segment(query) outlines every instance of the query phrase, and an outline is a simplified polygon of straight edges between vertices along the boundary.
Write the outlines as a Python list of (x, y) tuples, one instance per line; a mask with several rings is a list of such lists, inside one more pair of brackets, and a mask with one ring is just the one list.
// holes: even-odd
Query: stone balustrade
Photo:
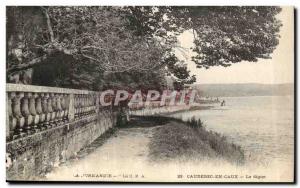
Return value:
[(56, 166), (72, 158), (76, 158), (79, 151), (82, 150), (96, 139), (106, 134), (111, 134), (115, 125), (117, 125), (118, 107), (114, 108), (111, 106), (100, 106), (100, 97), (101, 93), (92, 91), (27, 85), (6, 84), (6, 140), (6, 158), (7, 180), (33, 180), (38, 177), (42, 177)]
[(173, 106), (165, 105), (160, 105), (160, 103), (156, 101), (155, 101), (153, 102), (152, 102), (148, 105), (142, 107), (136, 104), (133, 104), (135, 105), (129, 107), (129, 115), (142, 116), (163, 115), (162, 114), (168, 115), (167, 114), (181, 111), (185, 110), (189, 110), (191, 106), (189, 105), (171, 105)]
[(151, 102), (147, 104), (144, 102), (145, 103), (132, 102), (128, 104), (129, 108), (131, 111), (140, 110), (146, 108), (156, 108), (164, 106), (164, 105), (159, 104), (162, 102), (158, 101), (151, 101)]
[(61, 88), (13, 84), (6, 84), (6, 103), (7, 107), (6, 138), (9, 141), (14, 140), (29, 135), (34, 134), (43, 130), (52, 128), (96, 114), (99, 108), (99, 99), (100, 93), (92, 91)]

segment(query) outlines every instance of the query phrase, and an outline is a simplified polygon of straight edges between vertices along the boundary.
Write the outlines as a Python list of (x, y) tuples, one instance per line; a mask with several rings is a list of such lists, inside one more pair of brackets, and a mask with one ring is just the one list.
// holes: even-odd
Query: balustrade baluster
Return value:
[(25, 122), (24, 127), (25, 131), (27, 134), (31, 134), (32, 130), (31, 132), (31, 127), (32, 119), (31, 115), (29, 111), (29, 98), (31, 97), (31, 93), (25, 93), (24, 96), (21, 101), (21, 111), (23, 118), (24, 116)]
[(80, 108), (79, 110), (80, 106), (79, 101), (80, 103), (79, 99), (79, 95), (74, 95), (74, 100), (75, 104), (74, 108), (75, 106), (75, 119), (78, 119), (79, 118)]
[(12, 102), (12, 109), (14, 116), (15, 118), (16, 116), (17, 122), (16, 129), (14, 134), (13, 139), (25, 136), (26, 134), (24, 132), (24, 123), (25, 123), (23, 115), (22, 117), (21, 108), (21, 100), (24, 96), (24, 93), (22, 92), (17, 92), (15, 98), (14, 96), (14, 100)]
[(55, 93), (51, 93), (50, 95), (51, 101), (50, 100), (51, 112), (51, 116), (50, 125), (51, 127), (55, 127), (56, 125), (56, 120), (55, 122), (56, 118), (56, 98), (54, 94)]
[(78, 118), (80, 118), (82, 114), (81, 115), (82, 111), (82, 95), (78, 95), (78, 100), (77, 98), (78, 102), (77, 100), (78, 104)]
[(41, 93), (42, 101), (42, 112), (43, 112), (41, 116), (41, 123), (42, 123), (40, 127), (43, 129), (41, 130), (47, 129), (49, 123), (48, 108), (48, 99), (49, 95), (46, 93), (42, 94)]
[(56, 105), (57, 113), (56, 111), (57, 117), (57, 121), (58, 125), (61, 125), (62, 123), (62, 115), (63, 115), (61, 103), (61, 94), (56, 94), (57, 98), (56, 99)]
[(77, 101), (78, 103), (78, 120), (81, 116), (82, 110), (82, 95), (78, 95)]
[(64, 122), (66, 122), (70, 121), (69, 117), (68, 117), (70, 112), (69, 111), (70, 101), (71, 103), (70, 96), (72, 95), (64, 94), (65, 108), (64, 118)]
[(96, 114), (98, 106), (100, 106), (99, 102), (100, 104), (99, 95), (97, 94), (95, 95), (94, 106), (94, 110)]
[(84, 116), (88, 115), (87, 114), (87, 107), (88, 99), (88, 95), (84, 95)]
[(82, 119), (85, 114), (85, 95), (82, 94), (81, 97), (81, 117)]
[(86, 112), (88, 116), (89, 115), (91, 114), (90, 111), (90, 106), (91, 94), (90, 94), (88, 95), (87, 96)]
[(60, 113), (59, 115), (58, 101), (59, 97), (58, 99), (58, 94), (53, 94), (53, 99), (52, 103), (53, 113), (54, 118), (53, 121), (54, 126), (58, 126), (60, 122), (59, 121), (60, 116), (59, 118)]
[(89, 94), (85, 96), (85, 115), (89, 115)]
[(85, 114), (85, 95), (82, 94), (81, 97), (81, 101), (80, 99), (81, 105), (81, 117), (82, 119)]
[(92, 113), (96, 113), (97, 100), (97, 96), (98, 95), (94, 94), (92, 102)]
[(84, 112), (85, 110), (85, 115), (88, 115), (88, 95), (85, 95), (85, 105), (84, 110), (85, 108)]
[(92, 95), (89, 94), (87, 95), (86, 96), (86, 115), (89, 116), (90, 114), (89, 108), (90, 106), (90, 96)]
[(46, 117), (45, 124), (44, 124), (46, 128), (50, 128), (51, 127), (52, 113), (53, 112), (52, 105), (52, 96), (51, 98), (50, 94), (45, 94), (45, 95), (47, 99), (47, 112)]
[(91, 115), (92, 113), (92, 102), (93, 96), (91, 93), (88, 98), (88, 108), (87, 112), (88, 110), (88, 115)]
[(36, 132), (37, 128), (37, 124), (39, 123), (39, 114), (37, 112), (37, 108), (36, 110), (37, 104), (36, 105), (37, 101), (38, 100), (36, 100), (38, 96), (38, 94), (37, 93), (33, 93), (29, 99), (29, 110), (31, 114), (32, 118), (32, 122), (31, 129), (33, 132)]
[(79, 95), (79, 119), (81, 119), (83, 114), (83, 95)]
[(13, 108), (12, 106), (12, 102), (16, 96), (15, 92), (9, 92), (7, 98), (8, 96), (8, 110), (7, 108), (8, 112), (9, 120), (8, 124), (9, 123), (8, 127), (9, 129), (7, 137), (8, 141), (9, 140), (13, 139), (15, 128), (16, 130), (17, 120), (15, 116), (14, 116), (12, 108)]
[(42, 129), (42, 125), (41, 124), (44, 120), (45, 118), (43, 117), (45, 117), (43, 113), (42, 106), (42, 99), (44, 95), (42, 94), (35, 93), (34, 96), (35, 100), (35, 104), (36, 116), (34, 127), (35, 132), (37, 132), (41, 130)]
[(82, 104), (82, 116), (85, 116), (86, 102), (86, 95), (82, 95), (82, 102), (81, 100)]
[(75, 95), (76, 97), (76, 107), (75, 105), (76, 113), (76, 119), (78, 119), (80, 115), (80, 95)]
[(78, 107), (79, 113), (78, 114), (78, 118), (81, 118), (82, 114), (82, 109), (83, 101), (82, 103), (83, 96), (82, 95), (78, 95)]
[(84, 106), (83, 100), (84, 96), (82, 95), (80, 95), (79, 100), (79, 117), (81, 120), (83, 113), (83, 104)]
[(65, 94), (61, 94), (61, 99), (60, 97), (61, 103), (61, 109), (62, 107), (61, 116), (61, 121), (64, 122), (65, 122), (66, 112), (66, 102), (65, 97), (66, 99)]
[(91, 97), (90, 104), (90, 108), (91, 114), (94, 114), (95, 112), (95, 104), (96, 96), (94, 93)]
[(91, 94), (88, 94), (86, 97), (86, 115), (89, 116), (90, 114), (90, 106)]
[(27, 134), (31, 134), (34, 133), (34, 117), (36, 113), (35, 110), (35, 104), (34, 97), (32, 93), (25, 93), (25, 95), (23, 99), (22, 108), (22, 113), (25, 118), (25, 127)]

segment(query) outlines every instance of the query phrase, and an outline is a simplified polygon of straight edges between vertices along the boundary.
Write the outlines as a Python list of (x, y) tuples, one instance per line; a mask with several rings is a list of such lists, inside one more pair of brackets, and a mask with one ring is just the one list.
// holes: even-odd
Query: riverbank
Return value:
[(149, 116), (147, 117), (134, 117), (129, 126), (133, 126), (140, 125), (149, 127), (154, 126), (158, 126), (153, 131), (153, 136), (150, 140), (149, 149), (149, 160), (153, 162), (159, 162), (170, 161), (175, 159), (181, 161), (200, 161), (206, 159), (223, 159), (235, 164), (243, 164), (245, 159), (243, 150), (239, 146), (228, 141), (225, 136), (215, 132), (206, 130), (203, 123), (199, 120), (192, 119), (188, 121), (184, 121), (170, 117), (154, 116)]

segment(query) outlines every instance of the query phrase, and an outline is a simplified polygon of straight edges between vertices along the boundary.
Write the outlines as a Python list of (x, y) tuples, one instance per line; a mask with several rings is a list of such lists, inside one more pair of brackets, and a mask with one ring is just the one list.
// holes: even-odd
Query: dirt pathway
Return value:
[(135, 127), (133, 128), (124, 128), (120, 129), (113, 135), (101, 146), (95, 149), (94, 151), (82, 158), (65, 164), (56, 168), (46, 176), (46, 180), (68, 180), (85, 181), (89, 180), (93, 181), (105, 181), (128, 178), (137, 178), (142, 181), (143, 176), (142, 172), (149, 164), (147, 160), (148, 150), (148, 146), (154, 127)]

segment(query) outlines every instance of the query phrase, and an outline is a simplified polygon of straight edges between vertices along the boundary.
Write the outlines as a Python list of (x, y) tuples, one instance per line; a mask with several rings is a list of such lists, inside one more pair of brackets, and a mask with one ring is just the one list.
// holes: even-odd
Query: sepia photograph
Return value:
[(295, 183), (295, 142), (296, 138), (295, 125), (296, 96), (295, 81), (295, 8), (290, 6), (152, 6), (6, 6), (6, 48), (5, 107), (6, 117), (5, 160), (7, 182), (100, 182), (163, 183)]

